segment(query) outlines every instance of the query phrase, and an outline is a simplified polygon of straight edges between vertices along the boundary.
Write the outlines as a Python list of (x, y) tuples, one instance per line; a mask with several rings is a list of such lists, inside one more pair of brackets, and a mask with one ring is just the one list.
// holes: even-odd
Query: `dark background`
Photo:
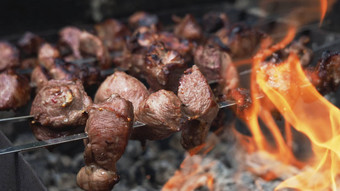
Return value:
[(34, 32), (39, 31), (37, 32), (53, 29), (58, 29), (66, 25), (74, 25), (91, 24), (99, 21), (105, 18), (111, 17), (122, 18), (127, 17), (136, 11), (141, 10), (152, 12), (162, 12), (159, 10), (182, 9), (191, 6), (204, 6), (205, 4), (209, 4), (221, 2), (229, 2), (233, 4), (234, 0), (151, 0), (77, 0), (47, 0), (2, 0), (0, 3), (0, 36), (10, 36), (14, 34), (19, 34), (28, 30)]

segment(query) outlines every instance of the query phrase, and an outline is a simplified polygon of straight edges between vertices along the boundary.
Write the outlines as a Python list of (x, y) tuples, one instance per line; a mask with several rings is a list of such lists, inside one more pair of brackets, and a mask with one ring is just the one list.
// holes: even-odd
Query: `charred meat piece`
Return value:
[(131, 103), (120, 97), (116, 94), (113, 94), (110, 98), (103, 102), (96, 104), (94, 104), (88, 108), (89, 117), (87, 121), (85, 130), (88, 135), (88, 140), (84, 142), (86, 146), (84, 156), (86, 166), (80, 170), (77, 176), (77, 183), (82, 189), (96, 191), (111, 190), (115, 184), (119, 181), (119, 177), (116, 171), (116, 163), (124, 153), (127, 144), (130, 136), (134, 119), (133, 112), (133, 107)]
[(195, 19), (191, 14), (188, 14), (182, 19), (174, 17), (175, 22), (179, 23), (175, 26), (174, 31), (175, 34), (180, 37), (183, 38), (191, 40), (197, 40), (201, 38), (202, 36), (202, 30), (201, 28)]
[(194, 56), (194, 63), (200, 70), (207, 80), (208, 81), (217, 81), (222, 83), (224, 88), (223, 92), (226, 92), (237, 87), (239, 82), (238, 74), (236, 68), (233, 64), (231, 59), (228, 53), (224, 52), (219, 49), (212, 46), (199, 46), (196, 50)]
[(38, 53), (40, 47), (44, 42), (44, 40), (40, 37), (37, 35), (30, 32), (26, 32), (19, 40), (17, 44), (21, 51), (27, 55), (33, 55)]
[(38, 92), (44, 85), (46, 83), (50, 80), (50, 78), (48, 74), (48, 72), (44, 67), (40, 66), (36, 66), (33, 70), (31, 74), (31, 82), (36, 85), (36, 91)]
[(37, 86), (38, 91), (42, 86), (45, 83), (41, 83), (49, 80), (47, 79), (63, 80), (61, 79), (70, 80), (81, 80), (84, 86), (90, 86), (96, 84), (101, 81), (101, 78), (99, 68), (89, 65), (84, 64), (80, 65), (81, 66), (75, 64), (69, 63), (57, 58), (57, 59), (50, 60), (51, 63), (49, 69), (48, 69), (43, 66), (37, 66), (33, 71), (31, 75), (31, 79)]
[(215, 32), (223, 27), (227, 27), (229, 25), (229, 21), (227, 16), (225, 13), (213, 12), (209, 12), (205, 14), (204, 15), (202, 21), (202, 26), (204, 31), (208, 33), (211, 33)]
[(61, 57), (59, 52), (55, 47), (50, 44), (46, 43), (44, 43), (39, 49), (38, 56), (39, 64), (49, 70), (50, 69), (54, 67), (54, 59)]
[(240, 24), (239, 24), (229, 28), (223, 28), (218, 31), (217, 30), (216, 36), (212, 39), (213, 43), (222, 49), (229, 51), (230, 51), (232, 58), (244, 58), (251, 57), (254, 52), (260, 44), (261, 40), (265, 38), (266, 36), (262, 33), (260, 32), (256, 29), (250, 28), (244, 25)]
[(180, 131), (183, 125), (185, 120), (182, 114), (181, 109), (181, 102), (177, 96), (173, 92), (164, 90), (160, 90), (154, 93), (153, 93), (145, 100), (141, 104), (136, 113), (139, 121), (147, 125), (145, 126), (134, 128), (132, 135), (132, 139), (143, 140), (147, 139), (152, 140), (158, 140), (163, 139), (168, 137), (174, 133)]
[(133, 77), (123, 72), (121, 72), (117, 71), (117, 72), (106, 78), (106, 79), (97, 90), (94, 101), (95, 103), (99, 103), (104, 101), (110, 97), (113, 93), (120, 95), (123, 98), (133, 103), (135, 113), (137, 111), (141, 102), (145, 100), (149, 95), (149, 93), (145, 86), (140, 81)]
[(109, 67), (111, 63), (111, 59), (109, 53), (107, 49), (104, 45), (102, 41), (97, 37), (92, 34), (89, 33), (84, 31), (80, 35), (79, 41), (80, 40), (79, 48), (82, 55), (84, 54), (87, 55), (94, 56), (98, 59), (100, 67), (104, 69), (108, 68)]
[(155, 29), (160, 27), (160, 23), (157, 15), (151, 14), (144, 12), (140, 11), (142, 12), (137, 12), (130, 16), (128, 20), (128, 23), (131, 28), (136, 28), (144, 26), (148, 27), (155, 28)]
[(166, 49), (162, 43), (157, 43), (150, 48), (145, 58), (145, 67), (141, 68), (142, 72), (144, 75), (151, 89), (155, 91), (162, 89), (164, 89), (172, 91), (177, 92), (178, 84), (180, 76), (182, 75), (187, 66), (182, 58), (178, 52)]
[(325, 52), (315, 68), (315, 72), (317, 73), (318, 79), (318, 80), (313, 81), (316, 86), (316, 87), (321, 94), (326, 94), (333, 91), (336, 91), (337, 89), (340, 85), (340, 53), (334, 52), (333, 53), (329, 52)]
[(157, 40), (163, 43), (166, 49), (170, 50), (174, 50), (181, 54), (185, 61), (190, 62), (188, 61), (192, 61), (192, 50), (195, 48), (194, 43), (193, 43), (188, 40), (184, 39), (180, 39), (173, 34), (174, 33), (164, 32), (160, 32), (157, 37)]
[(0, 74), (0, 110), (4, 110), (15, 109), (25, 105), (28, 102), (30, 98), (30, 88), (28, 79), (22, 76), (17, 74), (13, 71), (11, 70), (7, 70), (9, 71), (5, 71)]
[(211, 124), (217, 114), (219, 109), (214, 97), (213, 93), (207, 81), (199, 70), (197, 66), (194, 65), (192, 68), (187, 69), (183, 75), (180, 80), (180, 85), (178, 91), (178, 96), (181, 101), (183, 105), (183, 110), (185, 114), (189, 117), (189, 124), (187, 128), (183, 129), (182, 134), (181, 142), (182, 146), (186, 149), (191, 149), (204, 143), (209, 130)]
[(155, 31), (148, 27), (138, 27), (134, 32), (127, 40), (127, 49), (128, 49), (130, 53), (146, 53), (146, 52), (151, 45), (157, 40), (157, 34)]
[(233, 106), (233, 110), (236, 115), (242, 119), (245, 119), (245, 114), (244, 112), (248, 110), (251, 106), (252, 105), (252, 101), (251, 97), (250, 92), (248, 89), (238, 88), (234, 89), (232, 89), (226, 96), (227, 100), (231, 100), (235, 101), (236, 104), (234, 108)]
[(62, 129), (66, 128), (71, 127), (81, 126), (86, 124), (87, 117), (86, 110), (87, 107), (92, 104), (91, 98), (87, 95), (80, 81), (54, 80), (50, 80), (45, 84), (37, 94), (32, 104), (31, 109), (30, 115), (34, 116), (34, 123), (38, 123), (43, 126), (58, 129), (58, 128)]
[(0, 71), (3, 70), (8, 69), (19, 66), (19, 52), (17, 48), (10, 44), (6, 42), (0, 42)]
[(117, 20), (113, 19), (109, 19), (97, 25), (94, 27), (98, 36), (109, 50), (123, 50), (123, 49), (125, 45), (125, 37), (131, 34), (127, 27)]
[(79, 48), (80, 40), (80, 36), (82, 32), (81, 30), (75, 27), (66, 27), (62, 29), (59, 34), (60, 38), (60, 43), (62, 48), (65, 49), (70, 49), (68, 50), (64, 50), (64, 52), (66, 52), (70, 50), (73, 54), (73, 56), (77, 59), (81, 58), (81, 56)]

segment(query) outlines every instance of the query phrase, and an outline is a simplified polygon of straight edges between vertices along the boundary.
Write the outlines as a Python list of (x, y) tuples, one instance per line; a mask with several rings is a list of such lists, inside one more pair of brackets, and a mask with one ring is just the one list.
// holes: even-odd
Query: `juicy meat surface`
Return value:
[(145, 100), (149, 95), (149, 93), (145, 86), (140, 81), (133, 77), (123, 72), (116, 71), (115, 73), (108, 77), (106, 79), (97, 90), (94, 100), (95, 103), (99, 103), (104, 101), (110, 97), (113, 93), (120, 95), (123, 98), (131, 102), (132, 102), (134, 109), (135, 113), (137, 111), (141, 102)]
[(152, 46), (149, 50), (145, 58), (145, 67), (142, 68), (142, 72), (144, 75), (151, 89), (155, 91), (162, 89), (164, 89), (176, 92), (178, 87), (180, 77), (183, 73), (187, 66), (182, 58), (178, 52), (166, 49), (162, 43), (159, 43)]
[(37, 35), (30, 32), (26, 32), (19, 40), (17, 44), (21, 51), (23, 51), (26, 55), (30, 55), (37, 54), (39, 50), (39, 48), (44, 42), (44, 40), (40, 37)]
[(194, 56), (194, 63), (199, 69), (208, 81), (217, 81), (222, 83), (224, 87), (224, 92), (233, 89), (237, 87), (239, 82), (238, 73), (236, 68), (233, 64), (231, 59), (228, 53), (224, 52), (219, 49), (212, 46), (199, 46), (196, 50)]
[(44, 126), (52, 128), (59, 128), (61, 129), (69, 127), (81, 126), (86, 124), (87, 116), (86, 112), (86, 108), (92, 104), (91, 98), (85, 93), (83, 86), (80, 81), (56, 80), (50, 80), (43, 86), (37, 94), (32, 104), (30, 114), (34, 116), (34, 123), (38, 123)]
[(59, 33), (60, 38), (60, 42), (62, 46), (67, 46), (67, 48), (71, 49), (72, 52), (74, 57), (78, 59), (82, 57), (81, 56), (79, 49), (80, 39), (81, 30), (75, 27), (64, 27)]
[(183, 129), (181, 142), (182, 146), (186, 149), (190, 149), (204, 143), (207, 134), (209, 130), (211, 124), (217, 114), (219, 109), (212, 91), (207, 81), (204, 76), (200, 71), (197, 66), (194, 65), (192, 68), (187, 69), (183, 75), (180, 80), (180, 85), (178, 89), (178, 96), (181, 101), (183, 105), (183, 110), (185, 114), (189, 117), (189, 124), (188, 128)]
[(130, 136), (134, 119), (132, 103), (122, 98), (116, 94), (113, 94), (110, 98), (103, 102), (96, 104), (94, 104), (88, 108), (89, 117), (86, 126), (85, 131), (88, 135), (88, 139), (85, 144), (86, 144), (84, 155), (86, 166), (80, 170), (77, 176), (77, 183), (82, 189), (89, 190), (111, 190), (114, 185), (120, 179), (116, 172), (116, 163), (124, 153), (127, 144)]
[(4, 110), (15, 109), (24, 105), (29, 101), (30, 97), (30, 88), (28, 79), (22, 76), (17, 74), (13, 71), (9, 70), (10, 71), (5, 71), (0, 74), (0, 110)]
[(123, 49), (125, 45), (125, 37), (131, 34), (127, 27), (120, 22), (120, 21), (113, 19), (107, 19), (107, 20), (103, 22), (98, 24), (94, 27), (98, 36), (109, 50), (123, 50)]
[(79, 47), (81, 54), (89, 55), (94, 56), (98, 59), (99, 63), (100, 66), (105, 69), (109, 67), (111, 63), (111, 59), (109, 53), (107, 49), (104, 45), (102, 41), (96, 36), (87, 32), (83, 31), (84, 32), (81, 32), (79, 39), (80, 40), (79, 45)]
[(132, 139), (145, 140), (145, 139), (154, 140), (158, 140), (163, 139), (171, 135), (176, 132), (180, 131), (184, 123), (184, 119), (181, 110), (181, 102), (177, 96), (173, 92), (164, 90), (160, 90), (152, 94), (141, 103), (141, 105), (137, 111), (136, 114), (138, 121), (148, 125), (146, 126), (134, 128), (132, 135)]
[(20, 62), (19, 61), (19, 52), (17, 48), (10, 44), (6, 42), (0, 42), (0, 71), (2, 70), (9, 69), (14, 67), (19, 66)]
[(187, 14), (183, 19), (179, 19), (175, 18), (178, 22), (174, 29), (174, 33), (178, 36), (182, 38), (193, 40), (197, 40), (201, 38), (202, 36), (202, 30), (201, 28), (195, 19), (191, 14)]

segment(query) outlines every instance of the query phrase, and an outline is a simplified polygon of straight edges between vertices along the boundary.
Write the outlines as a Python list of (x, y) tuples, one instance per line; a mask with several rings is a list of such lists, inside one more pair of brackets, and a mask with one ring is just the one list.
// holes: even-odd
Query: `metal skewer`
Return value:
[[(88, 137), (87, 133), (78, 133), (80, 134), (76, 134), (68, 136), (51, 139), (43, 141), (36, 141), (34, 142), (21, 145), (9, 147), (8, 148), (0, 149), (0, 155), (3, 155), (13, 153), (41, 148), (71, 142), (88, 138)], [(233, 106), (237, 104), (236, 101), (226, 101), (218, 103), (218, 105), (220, 109), (229, 107)], [(133, 123), (133, 128), (144, 126), (146, 124), (137, 121)], [(260, 99), (264, 97), (262, 96), (258, 97), (256, 99)], [(34, 117), (32, 116), (22, 116), (25, 117)]]

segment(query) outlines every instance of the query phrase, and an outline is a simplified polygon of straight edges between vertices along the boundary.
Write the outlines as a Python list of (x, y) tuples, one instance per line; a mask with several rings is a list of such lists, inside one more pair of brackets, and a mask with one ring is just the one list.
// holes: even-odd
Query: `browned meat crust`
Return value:
[(98, 24), (94, 27), (98, 36), (102, 41), (107, 48), (112, 51), (115, 50), (123, 50), (123, 49), (125, 45), (125, 37), (131, 34), (127, 27), (117, 20), (115, 19), (107, 19), (107, 20), (103, 22)]
[(182, 19), (175, 18), (175, 20), (179, 23), (175, 26), (174, 30), (174, 34), (175, 34), (180, 37), (183, 38), (191, 40), (197, 40), (201, 38), (202, 36), (202, 30), (195, 19), (191, 14), (188, 14)]
[(182, 74), (187, 67), (182, 58), (178, 52), (166, 49), (162, 43), (159, 43), (152, 46), (149, 50), (145, 58), (145, 66), (141, 69), (151, 89), (155, 91), (162, 89), (164, 89), (176, 92), (179, 84), (179, 79)]
[(0, 42), (0, 71), (3, 70), (8, 69), (19, 66), (20, 62), (19, 61), (19, 52), (17, 48), (10, 44), (6, 42)]
[(104, 101), (110, 97), (113, 93), (115, 93), (119, 95), (123, 98), (133, 103), (134, 111), (135, 112), (137, 111), (140, 104), (143, 101), (149, 96), (149, 93), (145, 86), (140, 81), (133, 77), (123, 72), (121, 72), (117, 71), (117, 72), (106, 78), (106, 79), (97, 90), (94, 100), (95, 103), (99, 103)]
[(37, 94), (32, 104), (31, 109), (30, 115), (34, 115), (34, 123), (38, 123), (44, 126), (52, 128), (58, 128), (73, 127), (85, 125), (87, 119), (86, 108), (92, 104), (91, 98), (87, 96), (87, 95), (80, 81), (75, 82), (66, 80), (49, 80), (45, 85)]
[(84, 155), (86, 166), (80, 170), (77, 176), (77, 182), (80, 187), (85, 190), (101, 191), (102, 190), (111, 190), (114, 185), (119, 181), (119, 177), (116, 172), (116, 163), (124, 152), (130, 136), (134, 119), (132, 103), (120, 97), (116, 94), (113, 94), (109, 99), (104, 102), (94, 104), (88, 108), (89, 118), (87, 122), (85, 130), (88, 134), (88, 141), (86, 141), (86, 146)]
[(37, 54), (40, 47), (44, 42), (44, 40), (40, 37), (37, 35), (30, 32), (26, 32), (19, 40), (17, 44), (21, 51), (27, 55), (32, 55)]
[(10, 70), (1, 73), (0, 76), (0, 110), (4, 110), (15, 109), (24, 105), (29, 101), (30, 97), (30, 90), (29, 81), (24, 77), (15, 73), (14, 71)]
[(178, 91), (178, 96), (183, 104), (183, 110), (189, 118), (189, 126), (182, 131), (182, 137), (181, 142), (182, 146), (186, 149), (190, 149), (200, 145), (204, 143), (211, 124), (214, 119), (217, 115), (219, 109), (212, 91), (207, 81), (199, 70), (197, 66), (194, 65), (192, 68), (186, 70), (184, 74), (180, 80), (180, 85)]
[(154, 140), (158, 140), (163, 139), (168, 137), (174, 133), (180, 131), (184, 124), (185, 119), (182, 114), (181, 107), (181, 102), (177, 96), (173, 92), (164, 90), (160, 90), (154, 93), (153, 93), (145, 100), (141, 104), (139, 108), (136, 113), (138, 120), (143, 123), (147, 124), (147, 126), (140, 127), (134, 128), (132, 135), (132, 139), (136, 139), (144, 141), (145, 139)]
[(194, 56), (194, 62), (196, 66), (197, 66), (208, 81), (216, 81), (221, 83), (223, 87), (223, 92), (228, 92), (228, 91), (237, 87), (239, 82), (238, 73), (236, 68), (233, 64), (229, 54), (217, 48), (212, 46), (207, 45), (205, 46), (199, 46), (196, 50)]

